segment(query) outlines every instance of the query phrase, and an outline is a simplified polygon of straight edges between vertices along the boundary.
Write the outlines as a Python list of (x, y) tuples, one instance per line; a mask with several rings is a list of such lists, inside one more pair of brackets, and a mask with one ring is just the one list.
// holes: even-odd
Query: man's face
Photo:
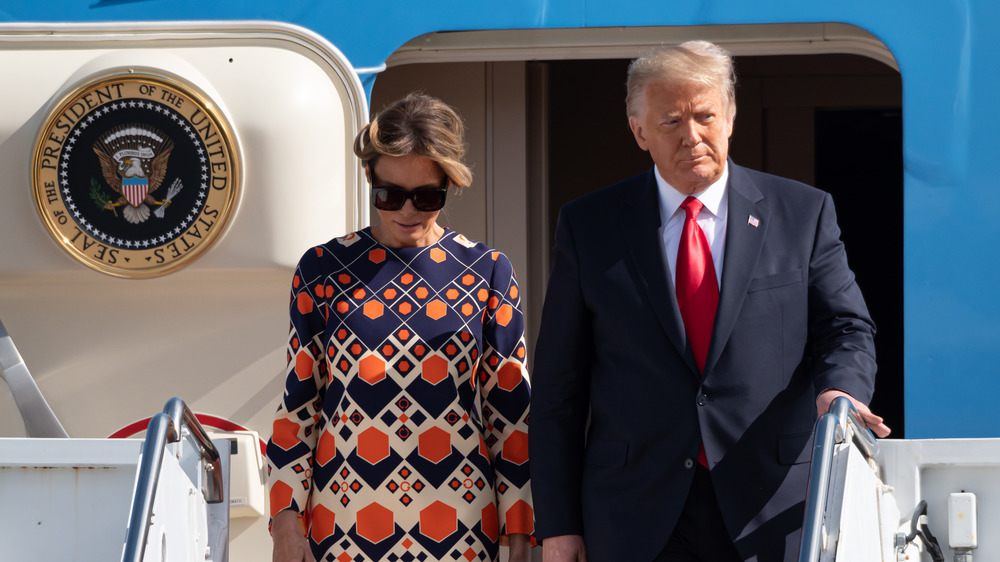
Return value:
[(640, 148), (649, 152), (664, 180), (676, 189), (686, 194), (696, 193), (706, 188), (721, 177), (727, 157), (729, 141), (733, 128), (724, 94), (718, 88), (696, 83), (653, 82), (643, 87), (642, 112), (640, 117), (629, 117), (630, 127)]

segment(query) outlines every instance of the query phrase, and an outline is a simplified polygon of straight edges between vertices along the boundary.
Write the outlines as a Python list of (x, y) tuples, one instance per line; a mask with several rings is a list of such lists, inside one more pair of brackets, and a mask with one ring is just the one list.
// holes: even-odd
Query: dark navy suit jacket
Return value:
[(686, 336), (662, 250), (658, 196), (652, 170), (575, 200), (561, 210), (532, 378), (530, 449), (532, 486), (539, 539), (565, 534), (583, 534), (591, 562), (652, 560), (664, 546), (674, 528), (691, 484), (700, 446), (703, 442), (728, 533), (748, 561), (796, 560), (805, 498), (818, 391), (838, 388), (866, 403), (871, 399), (876, 368), (873, 342), (874, 326), (848, 264), (830, 195), (803, 184), (736, 166), (730, 161), (727, 234), (719, 304), (704, 374), (700, 377)]

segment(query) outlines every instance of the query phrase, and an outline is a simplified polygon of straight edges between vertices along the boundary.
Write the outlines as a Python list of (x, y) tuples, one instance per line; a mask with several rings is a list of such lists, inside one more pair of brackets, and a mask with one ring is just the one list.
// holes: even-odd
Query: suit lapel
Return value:
[(651, 169), (644, 177), (645, 182), (633, 191), (633, 196), (625, 201), (621, 227), (625, 235), (630, 256), (638, 274), (640, 283), (661, 325), (671, 342), (696, 376), (698, 371), (691, 351), (688, 345), (682, 319), (677, 305), (673, 283), (667, 271), (662, 244), (660, 209), (656, 183)]
[[(746, 295), (748, 287), (759, 258), (769, 223), (769, 214), (766, 206), (762, 203), (763, 195), (743, 168), (736, 166), (729, 160), (730, 173), (728, 189), (728, 222), (720, 299), (705, 369), (705, 373), (710, 373), (730, 336)], [(757, 226), (751, 225), (751, 216), (757, 220)]]

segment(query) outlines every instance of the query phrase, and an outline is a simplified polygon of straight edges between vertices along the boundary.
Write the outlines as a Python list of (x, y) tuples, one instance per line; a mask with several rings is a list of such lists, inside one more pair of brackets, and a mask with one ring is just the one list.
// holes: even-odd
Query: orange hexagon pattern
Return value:
[(515, 464), (522, 464), (528, 461), (528, 434), (521, 431), (513, 431), (507, 438), (504, 443), (502, 454), (503, 458)]
[(443, 357), (439, 355), (430, 355), (422, 363), (421, 377), (434, 385), (438, 384), (443, 380), (448, 377), (449, 362)]
[(309, 294), (305, 292), (300, 292), (297, 298), (297, 305), (300, 313), (307, 314), (312, 311), (314, 306), (314, 302), (312, 298)]
[(328, 431), (323, 431), (317, 446), (316, 457), (316, 461), (321, 465), (326, 465), (337, 456), (336, 442), (336, 435)]
[(492, 541), (497, 541), (499, 537), (499, 527), (498, 514), (496, 506), (494, 503), (490, 503), (481, 510), (481, 529)]
[(419, 441), (418, 452), (420, 456), (434, 463), (438, 463), (452, 453), (450, 434), (438, 427), (431, 427), (419, 436)]
[(502, 326), (507, 326), (511, 320), (513, 316), (513, 311), (512, 307), (508, 304), (503, 304), (499, 309), (496, 316), (498, 323)]
[(513, 391), (523, 380), (522, 368), (521, 364), (515, 361), (508, 361), (498, 370), (498, 386), (507, 391)]
[(365, 460), (372, 465), (376, 464), (389, 456), (389, 440), (387, 435), (376, 428), (372, 427), (364, 431), (358, 435), (358, 447), (357, 445), (358, 456)]
[(448, 307), (445, 303), (436, 299), (427, 304), (426, 311), (427, 309), (427, 315), (435, 320), (439, 320), (447, 314)]
[(428, 507), (420, 511), (420, 533), (438, 542), (442, 542), (446, 538), (457, 531), (457, 510), (454, 508), (440, 501), (436, 501)]
[(384, 305), (380, 302), (372, 300), (366, 303), (363, 307), (363, 313), (368, 317), (372, 319), (376, 319), (383, 315), (384, 309)]
[(377, 543), (393, 534), (394, 520), (392, 511), (377, 503), (373, 503), (357, 511), (357, 529), (358, 535), (373, 543)]
[(300, 425), (288, 419), (276, 419), (273, 424), (272, 442), (278, 446), (285, 450), (289, 450), (299, 443), (298, 433)]
[(336, 518), (335, 513), (331, 511), (323, 505), (318, 505), (313, 510), (311, 514), (311, 536), (315, 541), (319, 542), (332, 535), (335, 531), (335, 524)]
[(295, 372), (298, 379), (302, 381), (310, 379), (313, 375), (314, 360), (306, 350), (299, 350), (295, 358)]
[(269, 497), (272, 517), (283, 510), (292, 506), (293, 490), (289, 485), (282, 481), (276, 481), (271, 484), (271, 488), (269, 493)]
[(506, 511), (506, 525), (508, 533), (532, 534), (534, 532), (532, 507), (525, 500), (518, 500)]
[(370, 384), (375, 384), (382, 381), (386, 377), (385, 361), (374, 355), (369, 355), (359, 361), (359, 377)]

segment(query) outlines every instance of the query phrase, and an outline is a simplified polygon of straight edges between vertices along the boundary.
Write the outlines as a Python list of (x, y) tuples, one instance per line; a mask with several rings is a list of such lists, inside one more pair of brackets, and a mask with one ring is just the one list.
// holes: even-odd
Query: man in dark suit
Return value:
[(561, 211), (533, 373), (530, 455), (537, 536), (543, 540), (544, 561), (796, 561), (814, 424), (836, 396), (849, 395), (868, 426), (881, 437), (890, 431), (866, 406), (875, 385), (874, 326), (847, 262), (830, 195), (803, 184), (746, 169), (727, 159), (735, 114), (734, 75), (731, 56), (707, 42), (691, 42), (643, 56), (630, 65), (627, 104), (630, 125), (639, 147), (651, 153), (654, 169), (569, 203)]

